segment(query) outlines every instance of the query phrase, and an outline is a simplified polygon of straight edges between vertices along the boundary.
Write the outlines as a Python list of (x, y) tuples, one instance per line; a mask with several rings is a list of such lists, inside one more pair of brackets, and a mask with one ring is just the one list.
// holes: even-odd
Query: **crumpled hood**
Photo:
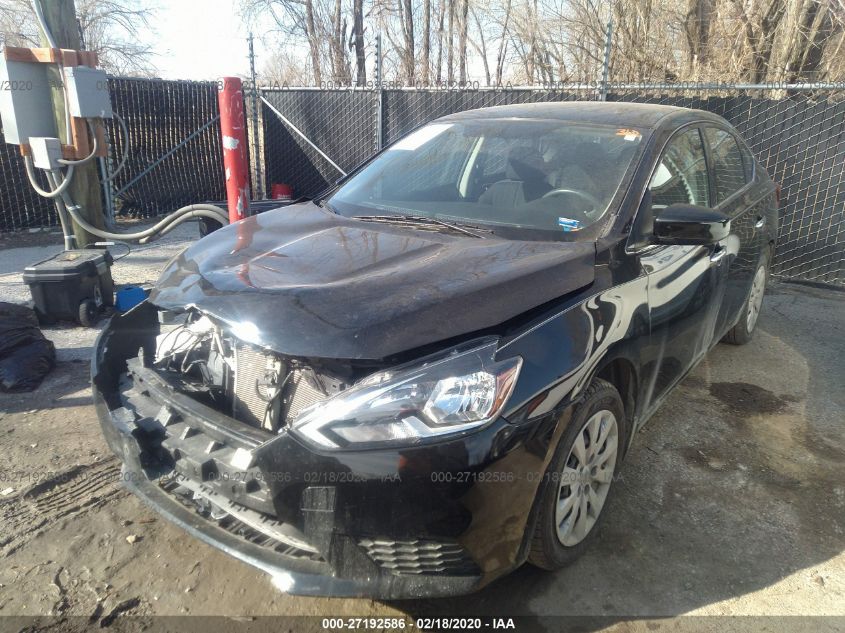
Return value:
[(410, 229), (346, 218), (330, 213), (309, 202), (269, 211), (220, 229), (193, 245), (168, 264), (151, 295), (151, 302), (165, 309), (178, 310), (191, 306), (230, 324), (239, 324), (238, 332), (247, 340), (282, 353), (295, 356), (356, 359), (380, 359), (434, 342), (488, 328), (593, 282), (596, 249), (592, 243), (536, 242), (473, 237)]

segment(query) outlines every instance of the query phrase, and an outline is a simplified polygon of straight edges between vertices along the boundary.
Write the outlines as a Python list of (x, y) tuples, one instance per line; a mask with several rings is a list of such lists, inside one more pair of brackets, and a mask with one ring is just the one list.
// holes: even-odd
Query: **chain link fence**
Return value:
[[(723, 85), (707, 90), (668, 86), (635, 87), (610, 85), (603, 95), (608, 101), (656, 103), (703, 109), (723, 116), (739, 130), (769, 173), (782, 186), (780, 242), (773, 272), (784, 278), (845, 285), (845, 92), (841, 88), (794, 92)], [(316, 194), (371, 157), (382, 146), (387, 146), (423, 123), (450, 113), (488, 106), (544, 101), (596, 100), (601, 97), (593, 86), (564, 86), (559, 89), (477, 89), (473, 90), (399, 89), (376, 90), (262, 89), (259, 95), (259, 139), (251, 138), (253, 189), (270, 191), (272, 183), (291, 184), (295, 196)], [(127, 163), (104, 190), (104, 208), (117, 217), (152, 217), (194, 202), (226, 198), (218, 119), (216, 83), (110, 78), (113, 109), (127, 121), (128, 139), (114, 122), (107, 124), (110, 146), (107, 173), (114, 169), (128, 147)], [(0, 231), (56, 225), (54, 206), (30, 188), (17, 147), (0, 142)]]
[(54, 205), (50, 201), (38, 195), (32, 188), (27, 178), (23, 160), (20, 155), (18, 145), (7, 144), (0, 128), (0, 231), (7, 231), (54, 225), (57, 221)]
[(774, 181), (781, 185), (779, 240), (773, 271), (779, 277), (845, 285), (845, 93), (838, 91), (819, 91), (787, 95), (780, 98), (770, 98), (765, 91), (754, 90), (743, 93), (709, 97), (662, 94), (640, 94), (633, 92), (608, 95), (608, 100), (663, 104), (705, 110), (722, 116), (738, 130)]
[(216, 82), (165, 81), (124, 78), (111, 78), (110, 89), (113, 110), (125, 120), (128, 128), (128, 139), (121, 138), (121, 128), (113, 122), (109, 124), (110, 146), (109, 169), (115, 169), (128, 146), (129, 153), (126, 165), (112, 180), (111, 194), (115, 214), (119, 216), (150, 217), (166, 213), (185, 205), (207, 200), (225, 199), (225, 187)]
[[(721, 115), (737, 128), (773, 179), (782, 185), (779, 245), (773, 272), (782, 278), (845, 285), (845, 92), (840, 88), (820, 88), (810, 91), (786, 91), (782, 87), (762, 88), (721, 85), (711, 89), (664, 86), (610, 86), (603, 95), (607, 101), (654, 103), (701, 109)], [(523, 89), (432, 90), (421, 89), (359, 90), (269, 89), (262, 90), (263, 154), (266, 182), (291, 184), (295, 196), (316, 194), (369, 158), (379, 147), (388, 145), (425, 122), (455, 112), (489, 106), (542, 101), (597, 100), (600, 94), (587, 85), (557, 90)]]
[(372, 92), (358, 91), (320, 91), (303, 89), (298, 90), (262, 91), (261, 97), (263, 130), (264, 172), (268, 190), (272, 183), (284, 183), (293, 185), (296, 195), (314, 193), (323, 189), (367, 159), (376, 151), (377, 102)]

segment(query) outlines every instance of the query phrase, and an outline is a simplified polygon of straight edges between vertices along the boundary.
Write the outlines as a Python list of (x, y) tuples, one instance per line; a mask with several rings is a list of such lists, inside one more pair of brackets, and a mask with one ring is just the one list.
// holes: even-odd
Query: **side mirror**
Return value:
[(674, 204), (667, 207), (658, 214), (654, 221), (654, 241), (659, 244), (674, 245), (713, 245), (729, 236), (730, 232), (730, 218), (723, 213), (704, 207), (685, 204)]

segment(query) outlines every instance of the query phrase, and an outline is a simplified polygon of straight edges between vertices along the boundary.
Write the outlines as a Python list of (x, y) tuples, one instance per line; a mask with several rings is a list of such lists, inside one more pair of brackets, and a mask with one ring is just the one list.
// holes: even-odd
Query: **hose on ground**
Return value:
[[(88, 233), (104, 239), (112, 239), (128, 241), (139, 241), (144, 243), (154, 237), (160, 237), (188, 219), (202, 217), (210, 218), (224, 224), (228, 224), (227, 212), (217, 206), (203, 203), (182, 207), (147, 229), (135, 232), (112, 232), (101, 229), (90, 224), (79, 214), (79, 206), (75, 204), (67, 193), (61, 193), (61, 199), (67, 212), (76, 224)], [(48, 180), (54, 183), (54, 176), (48, 173)]]
[(106, 239), (114, 239), (147, 242), (153, 236), (159, 236), (168, 232), (177, 225), (191, 218), (204, 217), (227, 223), (229, 221), (213, 209), (220, 209), (209, 205), (189, 205), (178, 210), (157, 224), (143, 231), (131, 233), (117, 233), (101, 230), (87, 222), (78, 212), (79, 208), (76, 204), (69, 204), (65, 201), (68, 212), (75, 222), (84, 230), (98, 237)]

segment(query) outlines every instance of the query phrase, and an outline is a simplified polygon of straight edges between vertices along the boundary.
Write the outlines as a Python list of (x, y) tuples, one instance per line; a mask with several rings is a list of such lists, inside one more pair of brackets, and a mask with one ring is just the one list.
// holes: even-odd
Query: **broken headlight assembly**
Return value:
[(371, 375), (339, 394), (303, 410), (293, 422), (291, 432), (309, 443), (325, 449), (362, 448), (395, 444), (414, 444), (481, 427), (499, 415), (512, 392), (523, 361), (518, 357), (495, 361), (496, 340), (471, 348), (457, 348), (447, 353)]

